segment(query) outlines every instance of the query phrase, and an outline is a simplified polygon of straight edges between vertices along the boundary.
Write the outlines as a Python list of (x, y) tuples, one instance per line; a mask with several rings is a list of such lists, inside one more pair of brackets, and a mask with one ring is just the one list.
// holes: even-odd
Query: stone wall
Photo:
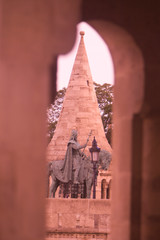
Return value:
[(62, 238), (68, 239), (73, 238), (80, 239), (105, 239), (109, 240), (110, 229), (110, 225), (111, 205), (110, 200), (104, 200), (82, 199), (46, 199), (46, 240), (60, 239)]

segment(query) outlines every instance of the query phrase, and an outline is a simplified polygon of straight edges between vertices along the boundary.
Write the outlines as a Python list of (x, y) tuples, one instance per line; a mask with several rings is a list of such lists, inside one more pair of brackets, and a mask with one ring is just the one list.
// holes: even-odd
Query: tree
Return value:
[(106, 137), (109, 143), (111, 144), (111, 138), (113, 126), (112, 122), (112, 118), (113, 112), (112, 113), (113, 97), (113, 86), (110, 84), (105, 83), (105, 84), (102, 85), (95, 83), (94, 82), (96, 94), (101, 115), (103, 124)]
[(66, 88), (62, 88), (64, 89), (58, 91), (53, 104), (51, 104), (47, 110), (47, 127), (48, 129), (47, 136), (49, 140), (49, 142), (52, 138), (54, 134), (59, 117), (62, 107), (65, 94), (66, 90)]
[[(112, 114), (113, 94), (113, 86), (107, 83), (102, 85), (95, 83), (94, 83), (96, 94), (101, 115), (105, 133), (107, 139), (110, 144), (111, 144), (111, 138), (113, 125), (112, 122)], [(66, 90), (66, 88), (61, 89), (63, 90), (58, 91), (55, 99), (54, 103), (50, 105), (50, 106), (47, 110), (47, 119), (48, 131), (48, 135), (49, 141), (50, 141), (54, 134), (54, 133), (59, 117), (62, 107), (65, 94)]]

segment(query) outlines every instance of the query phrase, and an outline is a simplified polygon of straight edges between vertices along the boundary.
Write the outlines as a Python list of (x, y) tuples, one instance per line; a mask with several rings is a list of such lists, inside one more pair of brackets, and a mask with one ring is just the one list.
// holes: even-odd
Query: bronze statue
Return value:
[(70, 181), (74, 183), (74, 184), (78, 184), (80, 182), (79, 179), (79, 174), (82, 158), (82, 152), (79, 150), (86, 147), (88, 145), (86, 144), (85, 144), (81, 146), (77, 141), (77, 132), (76, 130), (72, 130), (72, 133), (69, 141), (67, 147), (67, 149), (63, 166), (61, 170), (63, 173), (63, 182), (68, 182)]
[[(55, 193), (57, 189), (57, 187), (61, 184), (66, 187), (65, 192), (67, 192), (66, 188), (67, 189), (69, 188), (69, 184), (73, 186), (73, 185), (77, 185), (84, 184), (85, 181), (86, 190), (86, 194), (85, 198), (90, 198), (92, 185), (93, 185), (93, 164), (90, 159), (90, 157), (87, 157), (81, 149), (85, 149), (89, 140), (89, 136), (91, 135), (91, 131), (90, 133), (87, 140), (86, 144), (82, 145), (82, 146), (78, 143), (77, 138), (77, 131), (72, 129), (72, 133), (69, 141), (67, 145), (67, 149), (64, 160), (53, 161), (49, 162), (48, 167), (48, 177), (50, 176), (52, 177), (52, 181), (51, 185), (49, 189), (49, 197), (55, 197)], [(97, 173), (98, 171), (98, 167), (101, 166), (103, 170), (107, 170), (111, 161), (111, 154), (105, 150), (101, 150), (99, 156), (99, 161), (97, 165)]]
[[(85, 198), (90, 198), (92, 185), (93, 185), (93, 165), (89, 157), (87, 157), (84, 153), (83, 155), (83, 159), (81, 163), (82, 163), (79, 172), (79, 179), (80, 183), (84, 183), (85, 181), (86, 189), (86, 194)], [(61, 170), (64, 165), (64, 160), (59, 160), (61, 161), (51, 161), (48, 165), (48, 176), (51, 176), (52, 178), (52, 183), (49, 189), (49, 197), (55, 197), (55, 193), (60, 183), (63, 183), (63, 179), (62, 172)], [(111, 155), (108, 151), (104, 150), (101, 150), (99, 156), (99, 160), (97, 166), (97, 170), (98, 170), (99, 165), (102, 169), (107, 170), (110, 164), (111, 160)]]

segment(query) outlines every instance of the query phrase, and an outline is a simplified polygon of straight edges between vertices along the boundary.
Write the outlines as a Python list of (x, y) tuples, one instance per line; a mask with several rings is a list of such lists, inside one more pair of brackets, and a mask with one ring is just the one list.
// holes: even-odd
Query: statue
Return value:
[[(78, 173), (79, 179), (78, 179), (81, 184), (85, 182), (86, 188), (86, 194), (85, 198), (90, 198), (92, 185), (93, 185), (93, 165), (91, 161), (90, 162), (90, 157), (87, 157), (83, 152), (82, 154), (80, 170), (78, 167)], [(55, 193), (60, 183), (64, 183), (63, 179), (63, 174), (62, 169), (64, 169), (65, 163), (64, 165), (64, 160), (59, 160), (61, 161), (53, 161), (49, 162), (48, 167), (48, 178), (50, 175), (52, 179), (52, 183), (49, 189), (49, 197), (55, 197)], [(107, 170), (110, 164), (111, 160), (111, 155), (108, 151), (104, 150), (101, 150), (99, 154), (99, 160), (97, 166), (97, 172), (99, 167), (100, 167), (105, 170)]]
[(74, 183), (75, 184), (79, 184), (79, 174), (82, 158), (82, 154), (80, 150), (81, 149), (86, 147), (88, 145), (86, 144), (85, 144), (81, 146), (77, 141), (77, 132), (76, 130), (72, 130), (72, 133), (69, 141), (67, 147), (67, 149), (63, 166), (61, 170), (63, 174), (63, 182), (67, 183), (68, 182), (70, 181)]

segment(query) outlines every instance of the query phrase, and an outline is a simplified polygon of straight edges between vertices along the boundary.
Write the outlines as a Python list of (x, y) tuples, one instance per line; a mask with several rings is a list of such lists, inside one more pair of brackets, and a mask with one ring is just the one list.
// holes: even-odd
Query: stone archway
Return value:
[[(121, 233), (121, 237), (124, 239), (132, 234), (136, 227), (138, 232), (140, 227), (138, 223), (140, 220), (140, 213), (138, 213), (140, 207), (141, 197), (140, 191), (141, 189), (141, 182), (139, 181), (137, 187), (135, 188), (135, 184), (141, 177), (141, 159), (142, 145), (141, 141), (142, 137), (142, 121), (141, 117), (144, 94), (144, 64), (142, 54), (140, 49), (136, 44), (132, 36), (120, 27), (108, 22), (102, 21), (89, 21), (88, 23), (99, 33), (108, 46), (112, 56), (114, 67), (115, 76), (114, 99), (114, 121), (113, 144), (114, 153), (113, 154), (113, 163), (114, 175), (112, 201), (113, 204), (112, 209), (112, 215), (113, 213), (112, 222), (115, 230), (112, 234), (114, 239)], [(125, 185), (125, 193), (122, 195), (123, 189)], [(134, 205), (135, 203), (137, 207), (135, 212)], [(133, 220), (136, 218), (137, 222)]]
[[(130, 34), (120, 27), (108, 22), (102, 21), (89, 21), (88, 23), (99, 33), (108, 46), (112, 56), (114, 67), (115, 76), (114, 99), (114, 121), (113, 144), (114, 153), (113, 154), (113, 164), (114, 174), (112, 201), (112, 215), (113, 213), (112, 221), (115, 231), (112, 233), (114, 240), (120, 232), (124, 240), (126, 236), (129, 238), (135, 228), (139, 229), (138, 223), (140, 220), (140, 213), (138, 213), (140, 207), (141, 197), (140, 193), (141, 187), (141, 182), (139, 182), (138, 188), (135, 189), (134, 185), (141, 176), (141, 159), (142, 145), (141, 141), (142, 137), (142, 121), (141, 117), (144, 94), (144, 64), (141, 51)], [(125, 194), (122, 194), (124, 186), (125, 184)], [(137, 207), (135, 212), (134, 205), (135, 203)], [(137, 222), (134, 221), (136, 216)]]
[[(133, 239), (153, 239), (158, 236), (159, 224), (159, 160), (160, 152), (159, 148), (160, 130), (160, 103), (159, 99), (160, 83), (159, 79), (160, 71), (159, 65), (160, 53), (157, 49), (159, 45), (159, 8), (153, 2), (144, 4), (139, 1), (125, 2), (113, 1), (94, 1), (90, 0), (84, 1), (46, 1), (42, 0), (36, 1), (16, 1), (1, 0), (2, 9), (1, 30), (1, 47), (2, 53), (1, 60), (1, 109), (1, 119), (0, 123), (1, 131), (1, 175), (2, 197), (0, 225), (2, 238), (9, 239), (35, 238), (43, 239), (44, 225), (44, 197), (45, 187), (44, 160), (45, 144), (44, 140), (45, 132), (45, 126), (44, 109), (48, 100), (48, 68), (51, 57), (69, 51), (73, 43), (76, 23), (80, 20), (93, 19), (109, 19), (131, 31), (143, 50), (145, 61), (145, 89), (143, 85), (143, 62), (141, 55), (134, 42), (122, 29), (105, 22), (90, 22), (108, 44), (114, 60), (116, 81), (115, 94), (115, 119), (120, 120), (115, 124), (114, 139), (114, 161), (113, 212), (113, 223), (114, 227), (113, 240), (119, 238), (124, 240)], [(140, 115), (144, 88), (145, 92), (145, 104), (143, 124)], [(143, 179), (143, 188), (138, 190), (134, 198), (135, 188), (142, 182), (141, 175)], [(126, 183), (126, 192), (125, 196), (120, 196), (121, 189)], [(140, 210), (140, 193), (144, 201)], [(142, 126), (144, 131), (143, 138), (143, 155), (142, 152)], [(125, 52), (132, 53), (128, 55), (126, 63), (122, 60), (126, 59)], [(136, 232), (139, 227), (143, 231), (136, 236)], [(132, 47), (126, 51), (129, 41)], [(22, 103), (29, 107), (22, 108)], [(141, 164), (143, 164), (143, 171), (141, 172)], [(135, 219), (133, 214), (134, 209), (135, 205)], [(117, 99), (121, 101), (116, 105)], [(142, 217), (140, 222), (140, 213)]]
[[(143, 82), (144, 78), (143, 65), (143, 58), (140, 50), (130, 35), (125, 31), (119, 27), (111, 23), (99, 21), (90, 21), (89, 24), (94, 27), (109, 47), (113, 60), (115, 75), (114, 120), (113, 146), (114, 152), (113, 163), (114, 167), (112, 203), (113, 203), (112, 210), (112, 223), (116, 229), (112, 234), (115, 239), (120, 230), (122, 232), (121, 236), (125, 238), (125, 236), (129, 236), (133, 230), (132, 219), (131, 219), (134, 215), (132, 203), (132, 197), (133, 191), (132, 186), (135, 179), (133, 178), (135, 170), (133, 163), (137, 161), (141, 154), (141, 147), (137, 151), (137, 157), (133, 153), (133, 148), (137, 148), (136, 135), (141, 136), (140, 119), (141, 110), (143, 103)], [(140, 195), (137, 195), (137, 205), (140, 201)], [(124, 185), (125, 185), (125, 194), (122, 193)]]

